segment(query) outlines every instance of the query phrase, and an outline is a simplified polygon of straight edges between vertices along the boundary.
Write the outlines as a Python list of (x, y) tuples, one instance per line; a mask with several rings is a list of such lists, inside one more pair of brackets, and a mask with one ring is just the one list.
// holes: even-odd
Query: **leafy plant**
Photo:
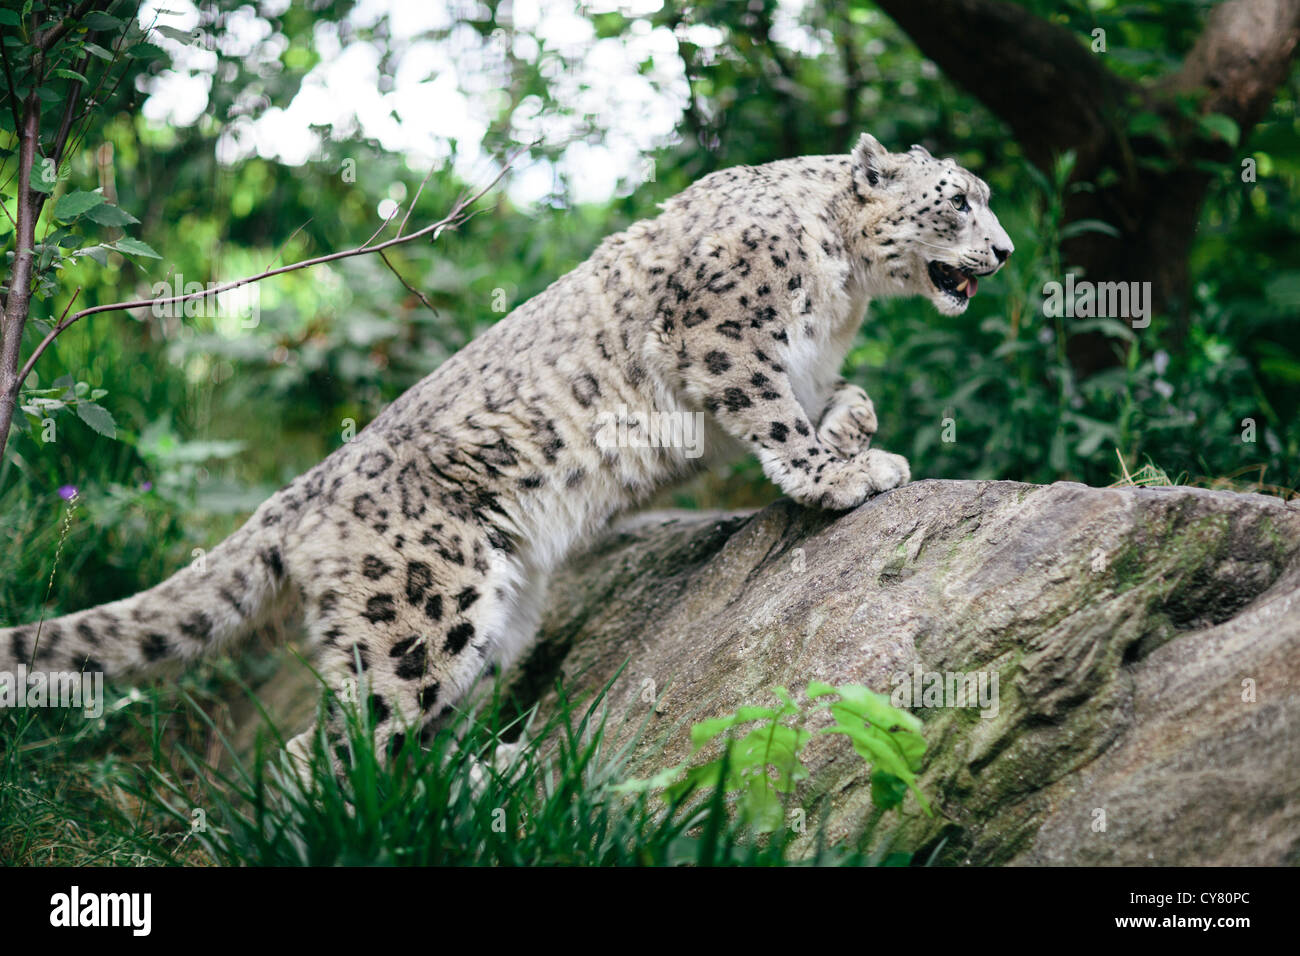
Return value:
[(813, 712), (828, 709), (836, 723), (816, 733), (846, 735), (856, 752), (872, 766), (872, 800), (882, 811), (899, 807), (907, 790), (911, 788), (926, 815), (934, 815), (916, 783), (915, 772), (919, 769), (926, 747), (920, 719), (891, 705), (889, 698), (858, 685), (831, 686), (814, 680), (805, 691), (810, 701), (836, 694), (839, 700), (825, 700), (806, 708), (797, 704), (785, 688), (772, 689), (780, 704), (774, 707), (749, 706), (738, 709), (734, 714), (697, 723), (691, 728), (692, 758), (714, 743), (720, 743), (720, 755), (702, 764), (683, 763), (667, 769), (649, 779), (628, 781), (619, 786), (623, 792), (639, 793), (662, 788), (664, 798), (677, 805), (697, 792), (734, 795), (740, 819), (766, 834), (782, 827), (788, 798), (798, 783), (810, 776), (799, 755), (814, 735), (803, 726)]
[[(66, 713), (0, 710), (0, 861), (19, 863), (89, 860), (114, 864), (265, 865), (895, 865), (909, 861), (905, 853), (885, 855), (814, 839), (795, 855), (793, 832), (781, 828), (758, 840), (747, 818), (731, 813), (724, 791), (701, 778), (691, 791), (655, 798), (649, 788), (619, 783), (636, 736), (616, 750), (606, 740), (601, 694), (582, 707), (568, 699), (561, 685), (554, 714), (507, 752), (500, 740), (520, 728), (497, 695), (475, 716), (463, 712), (424, 744), (411, 732), (388, 753), (378, 752), (368, 709), (340, 701), (345, 727), (340, 764), (322, 736), (313, 740), (306, 766), (294, 766), (283, 752), (284, 738), (268, 718), (252, 752), (233, 744), (213, 702), (244, 685), (242, 679), (221, 666), (186, 678), (179, 704), (153, 688), (110, 692), (99, 722), (74, 719)], [(793, 715), (785, 701), (759, 718), (768, 739), (784, 739), (771, 717)], [(755, 773), (745, 772), (745, 787), (760, 792)], [(24, 772), (33, 763), (44, 768), (39, 776)], [(135, 758), (117, 752), (133, 745)], [(245, 686), (251, 705), (261, 707)]]

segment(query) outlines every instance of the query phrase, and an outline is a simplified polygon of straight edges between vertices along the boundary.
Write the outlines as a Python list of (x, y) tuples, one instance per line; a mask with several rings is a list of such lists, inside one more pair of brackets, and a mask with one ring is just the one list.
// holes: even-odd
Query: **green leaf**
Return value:
[(1145, 136), (1149, 136), (1166, 145), (1172, 145), (1173, 139), (1168, 123), (1164, 117), (1149, 111), (1141, 111), (1131, 116), (1127, 125), (1129, 135), (1135, 138)]
[(48, 194), (52, 192), (58, 181), (57, 169), (54, 168), (52, 163), (39, 162), (32, 168), (31, 181), (31, 189)]
[(52, 71), (52, 75), (64, 78), (71, 79), (84, 83), (88, 83), (87, 78), (73, 70), (65, 68), (57, 68)]
[(76, 407), (78, 417), (98, 433), (110, 438), (116, 438), (116, 426), (111, 414), (104, 408), (92, 402), (79, 402)]
[(737, 725), (758, 720), (774, 720), (786, 714), (786, 708), (777, 709), (752, 706), (739, 708), (734, 715), (702, 721), (692, 726), (691, 739), (694, 747), (697, 751), (721, 733)]
[(85, 51), (103, 60), (110, 61), (114, 59), (113, 53), (103, 47), (91, 42), (87, 42), (83, 44)]
[(53, 214), (56, 219), (70, 222), (94, 207), (103, 204), (105, 200), (102, 194), (96, 192), (80, 191), (74, 191), (61, 197), (54, 207)]
[(85, 214), (88, 219), (100, 225), (112, 227), (120, 227), (140, 222), (134, 216), (115, 205), (106, 202), (89, 209)]
[(101, 266), (106, 266), (108, 261), (108, 254), (109, 250), (107, 246), (103, 244), (100, 244), (77, 251), (76, 255), (87, 255)]
[(893, 808), (900, 805), (907, 791), (907, 784), (898, 777), (880, 770), (873, 770), (871, 777), (871, 797), (874, 805), (885, 810)]
[(174, 41), (184, 44), (190, 44), (202, 35), (199, 30), (187, 31), (164, 25), (157, 25), (153, 28), (163, 36)]
[(839, 733), (849, 737), (856, 752), (871, 764), (874, 772), (882, 772), (896, 777), (913, 791), (924, 812), (930, 816), (934, 815), (916, 783), (914, 771), (919, 769), (926, 747), (919, 718), (889, 704), (889, 698), (858, 685), (847, 685), (833, 688), (820, 682), (810, 682), (807, 692), (810, 699), (838, 693), (840, 700), (828, 706), (838, 723), (820, 733)]
[(128, 57), (132, 59), (143, 60), (161, 59), (166, 58), (166, 54), (162, 49), (155, 45), (150, 43), (139, 43), (129, 48), (126, 52)]
[(832, 713), (839, 717), (836, 713), (837, 708), (850, 715), (887, 729), (895, 726), (919, 734), (923, 726), (919, 718), (892, 705), (886, 695), (876, 693), (861, 685), (846, 685), (834, 687), (815, 681), (809, 684), (807, 694), (809, 699), (837, 693), (842, 700), (831, 706)]
[(1231, 118), (1223, 114), (1213, 113), (1199, 117), (1199, 125), (1204, 131), (1212, 136), (1216, 136), (1224, 140), (1232, 147), (1236, 147), (1240, 141), (1240, 129), (1237, 123)]
[(13, 10), (7, 9), (0, 9), (0, 25), (16, 27), (20, 25), (20, 21), (17, 14)]
[(160, 259), (160, 255), (145, 243), (139, 240), (131, 238), (123, 238), (112, 244), (112, 247), (125, 254), (131, 254)]
[(672, 785), (685, 769), (685, 765), (679, 764), (664, 769), (649, 778), (643, 779), (634, 778), (615, 785), (610, 788), (614, 793), (629, 794), (641, 793), (664, 789)]
[(92, 11), (85, 16), (82, 23), (93, 31), (118, 31), (124, 26), (124, 21), (118, 18), (99, 11)]

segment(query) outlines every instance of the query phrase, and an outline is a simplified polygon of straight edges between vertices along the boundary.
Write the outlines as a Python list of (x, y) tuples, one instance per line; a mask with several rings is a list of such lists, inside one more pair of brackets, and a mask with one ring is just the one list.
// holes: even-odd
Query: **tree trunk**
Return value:
[(18, 373), (22, 339), (30, 308), (36, 222), (44, 200), (30, 188), (39, 132), (39, 104), (34, 90), (24, 102), (19, 135), (19, 180), (17, 186), (15, 245), (14, 262), (6, 279), (8, 287), (0, 330), (0, 456), (3, 453), (16, 409), (20, 380)]
[[(1263, 116), (1289, 72), (1300, 36), (1300, 0), (1231, 0), (1213, 9), (1197, 42), (1178, 71), (1147, 87), (1117, 77), (1105, 65), (1105, 53), (1091, 51), (1085, 38), (1013, 4), (991, 0), (878, 0), (878, 4), (908, 33), (924, 53), (1010, 125), (1031, 163), (1048, 172), (1056, 157), (1072, 149), (1076, 155), (1074, 181), (1095, 183), (1103, 170), (1113, 171), (1114, 179), (1094, 191), (1073, 193), (1066, 205), (1067, 223), (1096, 218), (1116, 227), (1118, 236), (1086, 231), (1063, 242), (1063, 260), (1075, 274), (1096, 281), (1151, 282), (1153, 311), (1169, 316), (1176, 339), (1185, 331), (1188, 313), (1187, 257), (1212, 175), (1203, 164), (1232, 162), (1233, 150), (1226, 141), (1209, 139), (1199, 123), (1178, 113), (1176, 97), (1199, 93), (1198, 114), (1223, 114), (1234, 120), (1244, 137)], [(1116, 362), (1110, 341), (1098, 334), (1074, 336), (1069, 349), (1076, 370), (1083, 375)], [(1144, 109), (1165, 119), (1173, 145), (1153, 136), (1130, 136), (1126, 119)]]

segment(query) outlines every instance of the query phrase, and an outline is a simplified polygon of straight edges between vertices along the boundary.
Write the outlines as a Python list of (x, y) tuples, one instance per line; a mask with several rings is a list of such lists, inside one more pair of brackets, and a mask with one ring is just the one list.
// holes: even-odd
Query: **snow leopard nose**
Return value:
[(1014, 249), (1007, 247), (1003, 247), (995, 245), (993, 248), (993, 252), (999, 263), (1004, 263)]

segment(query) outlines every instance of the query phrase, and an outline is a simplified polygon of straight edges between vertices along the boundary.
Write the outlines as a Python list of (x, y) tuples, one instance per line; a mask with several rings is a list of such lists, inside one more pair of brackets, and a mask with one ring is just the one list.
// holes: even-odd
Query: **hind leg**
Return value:
[[(486, 534), (472, 524), (443, 520), (412, 542), (407, 535), (396, 548), (391, 537), (351, 524), (345, 541), (330, 542), (324, 526), (311, 536), (312, 554), (301, 556), (308, 626), (322, 646), (323, 674), (335, 694), (369, 713), (379, 752), (402, 745), (405, 735), (415, 731), (425, 741), (463, 700), (479, 676), (536, 623), (518, 623), (518, 596), (525, 582), (521, 563), (490, 546)], [(343, 714), (336, 711), (327, 722), (326, 736), (335, 747), (344, 739)], [(310, 742), (299, 737), (294, 749), (301, 752)]]
[[(537, 634), (549, 586), (550, 572), (518, 557), (500, 558), (495, 563), (488, 580), (494, 597), (492, 613), (481, 622), (490, 643), (485, 660), (487, 665), (454, 708), (474, 715), (493, 696), (498, 676), (509, 669), (533, 642)], [(499, 772), (507, 772), (527, 745), (527, 727), (515, 724), (505, 729), (514, 742), (497, 741), (493, 764)], [(436, 720), (442, 720), (444, 712)]]

